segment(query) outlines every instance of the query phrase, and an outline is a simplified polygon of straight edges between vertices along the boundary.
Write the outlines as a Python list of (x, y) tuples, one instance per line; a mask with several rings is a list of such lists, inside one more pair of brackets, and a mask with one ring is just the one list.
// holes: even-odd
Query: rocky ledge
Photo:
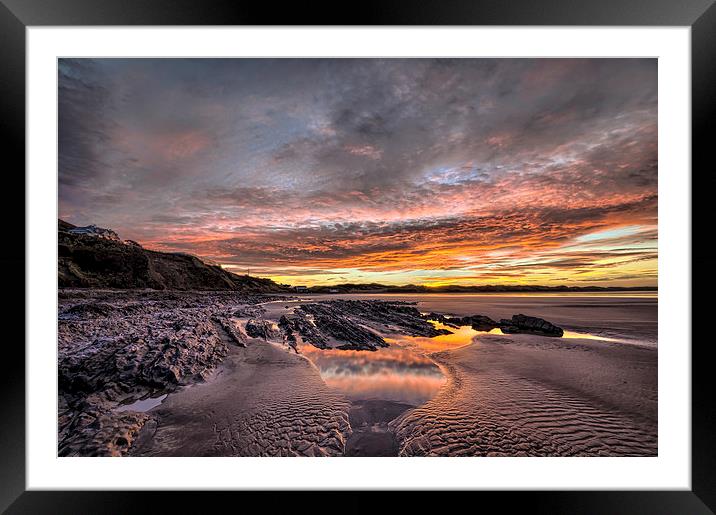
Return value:
[(373, 351), (388, 346), (381, 333), (398, 333), (414, 336), (432, 337), (452, 332), (445, 329), (437, 329), (424, 318), (413, 303), (384, 301), (340, 300), (333, 300), (299, 305), (292, 314), (283, 316), (278, 325), (285, 334), (288, 341), (295, 343), (298, 335), (302, 341), (322, 349), (335, 348), (346, 350), (366, 350)]
[(247, 338), (235, 317), (237, 311), (255, 313), (261, 309), (257, 303), (269, 301), (277, 297), (220, 292), (184, 293), (151, 291), (61, 290), (59, 299), (58, 330), (59, 441), (58, 452), (60, 456), (122, 455), (126, 452), (136, 434), (150, 417), (141, 412), (117, 410), (122, 406), (173, 391), (183, 385), (205, 380), (225, 357), (230, 345), (244, 346)]
[(521, 333), (525, 333), (545, 336), (558, 337), (563, 337), (563, 329), (543, 319), (535, 317), (528, 316), (521, 314), (517, 314), (512, 316), (511, 320), (503, 319), (500, 320), (500, 328), (503, 332), (508, 334)]
[(502, 319), (498, 322), (484, 315), (476, 315), (461, 317), (452, 317), (437, 313), (432, 312), (423, 316), (427, 320), (433, 320), (450, 327), (457, 328), (461, 326), (470, 326), (477, 331), (489, 331), (498, 328), (504, 333), (509, 334), (515, 334), (519, 333), (541, 335), (539, 336), (559, 337), (563, 337), (563, 329), (541, 318), (528, 316), (521, 314), (513, 315), (512, 319)]

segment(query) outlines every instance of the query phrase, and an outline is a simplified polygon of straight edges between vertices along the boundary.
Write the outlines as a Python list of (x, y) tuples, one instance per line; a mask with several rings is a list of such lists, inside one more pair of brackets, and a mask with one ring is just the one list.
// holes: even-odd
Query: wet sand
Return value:
[[(64, 367), (83, 365), (88, 371), (124, 381), (91, 397), (100, 408), (114, 410), (95, 419), (103, 424), (92, 438), (91, 455), (101, 455), (102, 446), (109, 442), (112, 454), (138, 456), (650, 456), (657, 454), (657, 367), (655, 298), (501, 298), (480, 296), (453, 298), (416, 297), (421, 310), (456, 314), (483, 313), (498, 318), (521, 311), (559, 321), (566, 327), (589, 334), (565, 333), (565, 338), (477, 331), (467, 325), (437, 336), (409, 336), (392, 326), (372, 325), (391, 346), (368, 350), (321, 349), (299, 340), (296, 354), (277, 333), (262, 339), (245, 336), (245, 321), (265, 309), (266, 321), (273, 321), (297, 303), (282, 300), (234, 306), (232, 298), (184, 295), (167, 298), (157, 294), (147, 302), (85, 302), (62, 312), (64, 330), (74, 339), (60, 342), (74, 360)], [(145, 338), (162, 337), (157, 324), (170, 332), (181, 315), (181, 338), (153, 358), (138, 360), (157, 345), (125, 344), (121, 337), (112, 345), (101, 346), (91, 338), (96, 333), (125, 336), (142, 309), (146, 319), (138, 328), (151, 327)], [(179, 375), (178, 386), (160, 391), (147, 390), (147, 379), (163, 379), (167, 363), (177, 365), (166, 370)], [(90, 377), (82, 383), (67, 385), (69, 394), (94, 385)], [(629, 340), (632, 344), (599, 341), (600, 335)], [(105, 357), (122, 348), (127, 360)], [(78, 423), (91, 423), (91, 417), (83, 412), (76, 416)], [(174, 302), (198, 306), (197, 310), (176, 309)], [(135, 375), (125, 364), (143, 365)], [(222, 327), (235, 327), (233, 336)]]
[(129, 453), (130, 456), (327, 456), (344, 455), (345, 440), (350, 434), (348, 419), (349, 406), (344, 398), (327, 387), (314, 366), (305, 358), (273, 344), (254, 339), (249, 341), (246, 348), (233, 347), (223, 363), (209, 381), (188, 387), (168, 396), (164, 403), (148, 412), (154, 418), (144, 426)]
[(353, 433), (347, 440), (345, 456), (367, 456), (380, 457), (399, 456), (399, 444), (394, 433), (389, 426), (389, 423), (403, 413), (413, 408), (412, 405), (393, 401), (379, 400), (357, 400), (352, 402), (349, 418)]
[(318, 369), (308, 360), (274, 344), (255, 339), (244, 349), (234, 347), (223, 365), (207, 383), (191, 386), (169, 396), (163, 404), (149, 412), (155, 420), (146, 425), (129, 454), (139, 456), (259, 456), (263, 455), (382, 456), (654, 456), (657, 452), (657, 428), (656, 351), (649, 348), (588, 340), (550, 338), (530, 335), (480, 335), (473, 344), (428, 355), (447, 377), (447, 382), (434, 398), (417, 407), (403, 402), (377, 399), (348, 399), (322, 381)]
[(418, 308), (425, 312), (436, 312), (461, 316), (483, 314), (495, 319), (508, 318), (517, 313), (544, 318), (565, 329), (637, 341), (645, 345), (656, 346), (658, 331), (658, 299), (655, 292), (639, 293), (590, 294), (453, 294), (360, 294), (309, 296), (313, 300), (334, 298), (396, 300), (418, 302)]
[(461, 456), (655, 456), (657, 452), (657, 353), (655, 349), (587, 340), (566, 340), (527, 335), (495, 336), (490, 335), (469, 346), (430, 355), (448, 376), (448, 383), (435, 398), (396, 419), (391, 425), (399, 442), (400, 455)]

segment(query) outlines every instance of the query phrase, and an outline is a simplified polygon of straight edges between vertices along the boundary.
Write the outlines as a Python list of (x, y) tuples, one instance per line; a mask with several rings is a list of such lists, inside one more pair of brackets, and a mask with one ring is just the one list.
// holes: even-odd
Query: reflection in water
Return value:
[(321, 350), (309, 345), (301, 345), (300, 351), (312, 361), (319, 369), (322, 377), (327, 385), (338, 390), (352, 400), (363, 399), (375, 399), (395, 401), (418, 405), (433, 397), (446, 380), (440, 369), (425, 355), (433, 352), (461, 347), (470, 343), (478, 333), (468, 326), (457, 329), (447, 327), (437, 322), (431, 322), (438, 328), (448, 328), (454, 333), (431, 338), (394, 335), (384, 338), (391, 346), (374, 351), (334, 350)]
[[(440, 370), (426, 355), (431, 353), (459, 348), (471, 344), (474, 338), (481, 335), (505, 335), (498, 327), (488, 331), (477, 331), (468, 326), (454, 328), (435, 321), (430, 321), (437, 329), (448, 329), (453, 333), (434, 337), (417, 337), (395, 334), (384, 338), (391, 346), (373, 351), (341, 350), (322, 350), (307, 344), (300, 345), (300, 352), (311, 360), (319, 369), (322, 377), (328, 386), (336, 389), (352, 400), (380, 399), (419, 405), (433, 397), (444, 383), (445, 378)], [(573, 338), (609, 341), (621, 341), (592, 334), (564, 331), (564, 338)]]
[[(397, 335), (384, 339), (391, 344), (396, 344), (423, 354), (458, 348), (470, 344), (475, 336), (489, 333), (476, 331), (469, 326), (462, 326), (458, 329), (448, 326), (436, 321), (429, 321), (438, 329), (446, 329), (454, 332), (453, 333), (430, 338), (431, 337), (416, 337)], [(489, 334), (494, 334), (491, 330)]]
[(319, 369), (322, 377), (328, 386), (336, 389), (352, 400), (363, 399), (375, 399), (395, 401), (418, 405), (433, 397), (444, 383), (445, 378), (436, 365), (426, 357), (396, 345), (376, 351), (332, 350), (321, 350), (309, 345), (301, 345), (300, 352), (309, 358)]
[(575, 339), (587, 339), (604, 341), (615, 342), (625, 342), (625, 340), (620, 339), (610, 338), (598, 335), (586, 333), (581, 333), (570, 331), (565, 330), (562, 338)]
[(150, 397), (143, 399), (138, 400), (133, 403), (121, 406), (115, 409), (115, 412), (133, 411), (138, 412), (144, 412), (148, 411), (157, 406), (160, 405), (167, 396), (167, 393), (160, 396), (153, 398)]

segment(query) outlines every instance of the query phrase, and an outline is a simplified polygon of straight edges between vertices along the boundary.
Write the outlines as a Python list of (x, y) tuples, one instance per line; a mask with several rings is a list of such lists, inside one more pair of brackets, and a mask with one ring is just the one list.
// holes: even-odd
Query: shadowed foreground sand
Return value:
[(324, 384), (318, 372), (308, 360), (291, 352), (260, 340), (250, 340), (245, 348), (233, 347), (214, 377), (205, 383), (197, 384), (170, 395), (163, 404), (150, 412), (154, 420), (146, 423), (128, 454), (135, 456), (318, 456), (343, 455), (346, 439), (350, 432), (348, 421), (348, 403)]

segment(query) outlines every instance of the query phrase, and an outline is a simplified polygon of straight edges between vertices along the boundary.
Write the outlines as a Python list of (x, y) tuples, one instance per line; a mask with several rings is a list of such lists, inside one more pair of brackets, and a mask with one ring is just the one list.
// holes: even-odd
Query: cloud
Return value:
[[(640, 246), (657, 220), (657, 66), (652, 59), (64, 59), (59, 63), (59, 165), (60, 215), (76, 223), (98, 223), (155, 248), (190, 252), (237, 267), (250, 266), (275, 275), (299, 275), (294, 268), (303, 266), (308, 274), (327, 273), (336, 268), (376, 274), (408, 270), (465, 270), (477, 265), (501, 267), (505, 273), (526, 268), (512, 263), (518, 259), (542, 259), (543, 253), (569, 253), (575, 245), (585, 250), (603, 242), (578, 241), (577, 237), (626, 226), (640, 228), (619, 240), (620, 247)], [(623, 277), (638, 275), (627, 270), (633, 263), (607, 267), (585, 253), (581, 258), (554, 258), (540, 269), (582, 274), (582, 270), (624, 269)]]

